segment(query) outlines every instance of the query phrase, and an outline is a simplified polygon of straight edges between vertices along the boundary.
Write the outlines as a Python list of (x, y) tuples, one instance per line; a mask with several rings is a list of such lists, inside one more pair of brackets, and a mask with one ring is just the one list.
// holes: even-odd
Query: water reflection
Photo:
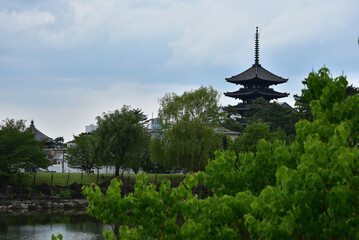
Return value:
[(23, 239), (30, 240), (47, 240), (51, 239), (51, 235), (55, 233), (61, 233), (64, 237), (64, 239), (73, 239), (80, 240), (85, 239), (96, 240), (103, 239), (102, 232), (105, 227), (107, 227), (90, 216), (86, 214), (85, 210), (71, 210), (67, 211), (35, 211), (27, 212), (21, 211), (9, 213), (0, 213), (0, 239), (13, 240)]

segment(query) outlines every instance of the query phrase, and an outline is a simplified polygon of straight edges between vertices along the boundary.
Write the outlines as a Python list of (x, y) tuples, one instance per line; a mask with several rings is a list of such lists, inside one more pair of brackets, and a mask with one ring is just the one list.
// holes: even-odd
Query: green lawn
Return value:
[[(56, 185), (63, 186), (70, 185), (75, 182), (79, 184), (86, 184), (97, 183), (97, 174), (91, 174), (89, 175), (84, 173), (81, 179), (81, 173), (53, 173), (52, 185)], [(156, 174), (146, 174), (149, 182), (154, 183), (160, 183), (164, 179), (168, 179), (175, 183), (181, 182), (185, 176), (184, 174)], [(44, 183), (51, 185), (51, 181), (52, 173), (36, 173), (35, 185), (40, 185)], [(33, 185), (34, 181), (34, 174), (26, 174), (21, 176), (21, 183), (29, 186)], [(135, 174), (123, 174), (123, 180), (126, 184), (128, 182), (134, 183), (137, 175)], [(104, 182), (113, 178), (113, 174), (100, 174), (98, 180), (98, 184)], [(18, 182), (18, 176), (16, 175), (9, 179), (9, 184), (16, 185)]]

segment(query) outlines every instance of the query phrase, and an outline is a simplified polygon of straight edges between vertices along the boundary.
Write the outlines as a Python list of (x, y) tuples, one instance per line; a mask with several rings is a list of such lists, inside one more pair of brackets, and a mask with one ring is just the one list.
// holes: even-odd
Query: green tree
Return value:
[(348, 85), (350, 86), (347, 86), (346, 91), (345, 97), (346, 95), (346, 97), (351, 96), (353, 96), (359, 94), (359, 88), (352, 85)]
[(47, 168), (50, 164), (44, 151), (44, 143), (36, 141), (32, 132), (26, 129), (24, 120), (7, 119), (2, 121), (2, 123), (0, 126), (0, 177), (7, 177), (11, 175), (20, 171), (20, 169), (24, 169), (34, 171), (39, 168)]
[(106, 113), (97, 117), (98, 128), (95, 133), (97, 137), (96, 156), (103, 159), (104, 163), (115, 165), (115, 175), (119, 177), (119, 168), (131, 168), (136, 171), (140, 168), (141, 160), (149, 141), (149, 137), (145, 130), (145, 124), (147, 120), (146, 116), (138, 109), (132, 109), (128, 106), (123, 106), (120, 111), (116, 109), (114, 112)]
[[(166, 169), (164, 168), (157, 162), (152, 161), (151, 158), (150, 145), (149, 146), (146, 150), (141, 160), (141, 170), (142, 170), (147, 173), (169, 173), (170, 171), (170, 169)], [(152, 140), (151, 138), (151, 142), (150, 144), (152, 144)]]
[(228, 106), (223, 108), (224, 112), (224, 113), (221, 119), (220, 120), (220, 126), (224, 128), (229, 130), (238, 132), (242, 133), (245, 127), (241, 124), (241, 119), (239, 114), (238, 111), (235, 110), (233, 106), (229, 105)]
[[(303, 92), (306, 89), (302, 89), (302, 95), (294, 95), (295, 103), (295, 107), (301, 119), (313, 120), (312, 116), (310, 108), (310, 101), (313, 100), (305, 97), (304, 98)], [(306, 88), (307, 82), (308, 81), (304, 80), (302, 82)]]
[(214, 127), (218, 126), (220, 118), (218, 101), (219, 99), (219, 93), (211, 87), (202, 87), (198, 89), (190, 92), (185, 92), (180, 96), (173, 94), (166, 94), (160, 101), (160, 109), (158, 114), (163, 125), (164, 133), (161, 139), (153, 139), (151, 146), (151, 159), (156, 162), (160, 163), (162, 167), (175, 170), (179, 168), (188, 171), (194, 171), (203, 170), (207, 163), (208, 159), (214, 151), (220, 147), (221, 137), (214, 132)]
[(151, 162), (158, 164), (164, 172), (170, 172), (170, 171), (175, 169), (175, 167), (171, 161), (167, 161), (167, 157), (165, 154), (164, 147), (165, 149), (165, 143), (162, 137), (159, 137), (155, 136), (155, 137), (151, 139), (149, 147), (150, 152), (150, 156)]
[(295, 131), (295, 123), (298, 122), (299, 118), (298, 114), (295, 109), (289, 108), (284, 107), (277, 103), (271, 103), (262, 98), (258, 98), (250, 105), (247, 114), (247, 121), (251, 122), (260, 120), (269, 124), (271, 131), (275, 131), (280, 128), (289, 136), (293, 136), (294, 139)]
[(65, 146), (64, 142), (64, 138), (62, 137), (58, 137), (54, 139), (51, 147), (54, 148), (59, 149), (63, 149)]
[[(310, 103), (314, 100), (318, 100), (320, 95), (321, 95), (324, 88), (332, 79), (330, 76), (327, 76), (325, 71), (321, 71), (321, 72), (317, 74), (313, 72), (309, 74), (311, 78), (316, 78), (316, 81), (310, 81), (308, 86), (308, 79), (303, 80), (302, 82), (305, 87), (302, 91), (302, 95), (294, 95), (295, 103), (296, 108), (299, 114), (302, 119), (313, 120), (313, 116), (311, 112)], [(345, 96), (344, 98), (351, 96), (358, 95), (359, 93), (359, 88), (352, 85), (346, 87)], [(329, 69), (323, 68), (327, 71)], [(318, 89), (316, 91), (313, 89)]]
[(160, 119), (162, 128), (165, 130), (170, 129), (173, 124), (182, 120), (186, 121), (199, 120), (203, 124), (214, 125), (218, 125), (220, 116), (219, 112), (220, 108), (218, 101), (219, 101), (220, 93), (211, 87), (202, 87), (193, 91), (185, 92), (180, 96), (179, 96), (174, 93), (167, 93), (164, 97), (159, 100), (160, 106), (159, 113), (158, 115)]
[(243, 152), (255, 152), (256, 150), (257, 143), (260, 139), (264, 139), (268, 141), (272, 141), (276, 140), (285, 141), (287, 137), (286, 133), (280, 128), (278, 128), (274, 131), (270, 131), (270, 124), (260, 121), (256, 121), (258, 122), (253, 122), (246, 126), (245, 130), (244, 130), (243, 134), (236, 138), (230, 145), (230, 149), (236, 153)]
[[(312, 101), (310, 105), (314, 121), (302, 120), (296, 124), (296, 139), (288, 146), (278, 141), (270, 142), (263, 139), (258, 142), (256, 152), (239, 153), (238, 157), (232, 152), (217, 152), (215, 159), (210, 161), (204, 173), (188, 174), (184, 181), (176, 188), (171, 188), (170, 182), (163, 181), (158, 192), (155, 185), (148, 183), (144, 175), (138, 175), (134, 193), (121, 198), (121, 182), (115, 178), (104, 196), (99, 187), (88, 187), (83, 190), (90, 203), (87, 212), (107, 224), (120, 223), (124, 224), (115, 233), (103, 232), (107, 239), (114, 239), (118, 233), (125, 239), (297, 239), (359, 239), (358, 227), (359, 223), (359, 147), (359, 94), (345, 98), (347, 82), (344, 76), (332, 79), (328, 70), (324, 68), (315, 73), (311, 73), (307, 80), (314, 95), (320, 92), (317, 100)], [(191, 191), (200, 183), (211, 189), (213, 195), (202, 199)], [(314, 83), (319, 78), (330, 78), (326, 84), (319, 86)]]
[(93, 135), (81, 134), (75, 137), (71, 144), (66, 150), (67, 154), (66, 159), (70, 167), (79, 169), (89, 173), (90, 170), (99, 168), (103, 165), (96, 156), (94, 152), (94, 142), (95, 140)]
[(359, 191), (358, 179), (359, 159), (358, 139), (359, 129), (359, 117), (357, 113), (359, 109), (359, 95), (346, 97), (347, 82), (344, 76), (332, 78), (328, 69), (322, 68), (316, 73), (310, 73), (307, 79), (308, 90), (305, 95), (317, 100), (312, 100), (310, 104), (313, 121), (304, 120), (297, 123), (296, 127), (297, 133), (296, 140), (286, 152), (288, 157), (293, 159), (298, 163), (294, 169), (286, 166), (278, 167), (276, 173), (277, 180), (275, 186), (264, 188), (259, 197), (252, 201), (251, 208), (252, 213), (246, 215), (246, 221), (252, 232), (258, 236), (267, 236), (272, 239), (279, 238), (320, 239), (355, 239), (359, 237), (357, 229), (358, 229), (359, 218), (357, 213), (359, 209), (358, 201)]
[(182, 169), (186, 171), (195, 171), (204, 170), (211, 155), (215, 150), (219, 149), (222, 138), (214, 131), (213, 127), (207, 125), (201, 124), (199, 120), (196, 119), (191, 121), (180, 121), (173, 125), (172, 128), (165, 133), (162, 139), (158, 138), (151, 144), (153, 152), (152, 157), (153, 161), (161, 163), (163, 167), (175, 169)]

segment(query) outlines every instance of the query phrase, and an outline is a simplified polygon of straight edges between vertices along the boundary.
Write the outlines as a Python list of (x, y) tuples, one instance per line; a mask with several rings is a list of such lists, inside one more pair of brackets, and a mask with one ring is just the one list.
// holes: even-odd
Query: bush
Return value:
[(72, 198), (71, 197), (71, 191), (67, 190), (60, 191), (60, 194), (59, 194), (61, 198), (68, 199)]
[(52, 196), (56, 196), (56, 191), (54, 189), (50, 189), (50, 195)]
[[(270, 142), (261, 139), (256, 146), (257, 151), (238, 155), (238, 159), (230, 152), (217, 152), (215, 159), (208, 164), (206, 171), (188, 175), (177, 188), (171, 188), (171, 181), (163, 181), (158, 191), (155, 185), (147, 182), (145, 175), (138, 175), (134, 193), (121, 197), (121, 180), (113, 179), (105, 195), (98, 186), (85, 187), (83, 191), (89, 202), (88, 213), (107, 224), (116, 224), (115, 232), (104, 231), (105, 238), (111, 239), (118, 235), (125, 239), (280, 239), (359, 239), (359, 147), (359, 95), (344, 98), (347, 82), (345, 77), (330, 78), (328, 69), (323, 68), (317, 73), (310, 73), (306, 81), (312, 95), (318, 98), (310, 103), (313, 116), (312, 123), (306, 120), (296, 123), (296, 140), (288, 146), (278, 141)], [(211, 189), (214, 195), (201, 200), (192, 191), (200, 182)], [(179, 225), (178, 221), (180, 215), (183, 219)], [(119, 222), (123, 224), (120, 228)]]
[(41, 199), (46, 199), (46, 195), (42, 193), (40, 193), (36, 195), (35, 198), (36, 199), (43, 200)]

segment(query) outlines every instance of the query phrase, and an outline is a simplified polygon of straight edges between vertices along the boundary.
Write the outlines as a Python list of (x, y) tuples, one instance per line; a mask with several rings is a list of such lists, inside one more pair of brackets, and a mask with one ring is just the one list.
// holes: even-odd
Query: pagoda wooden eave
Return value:
[(226, 81), (231, 83), (244, 85), (253, 85), (258, 84), (268, 86), (274, 84), (280, 84), (288, 81), (288, 79), (283, 78), (272, 73), (264, 68), (259, 64), (254, 63), (250, 68), (243, 72), (239, 74), (226, 79)]
[(243, 103), (238, 103), (237, 105), (233, 106), (234, 109), (241, 112), (241, 111), (245, 111), (249, 109), (248, 108), (247, 104)]
[(283, 93), (277, 92), (272, 89), (255, 88), (251, 89), (243, 89), (243, 88), (239, 90), (234, 92), (227, 92), (223, 94), (226, 96), (231, 97), (233, 98), (245, 100), (250, 99), (254, 99), (261, 96), (268, 100), (286, 97), (289, 96), (289, 93)]

